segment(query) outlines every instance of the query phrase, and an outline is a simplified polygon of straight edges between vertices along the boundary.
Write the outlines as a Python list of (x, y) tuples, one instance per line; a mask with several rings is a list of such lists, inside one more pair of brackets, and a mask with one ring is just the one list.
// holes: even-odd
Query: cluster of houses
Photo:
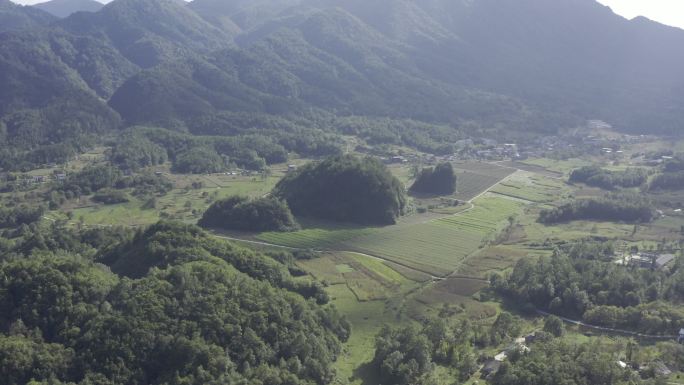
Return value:
[(475, 153), (477, 158), (483, 160), (502, 160), (506, 159), (523, 160), (528, 156), (520, 153), (519, 149), (517, 144), (513, 143), (506, 143), (501, 145), (496, 145), (492, 148), (479, 150)]
[(615, 263), (619, 265), (630, 266), (647, 269), (652, 269), (661, 270), (665, 268), (677, 258), (674, 254), (663, 254), (642, 252), (642, 253), (627, 254), (618, 258)]
[[(531, 333), (524, 337), (516, 339), (513, 344), (509, 345), (506, 349), (484, 364), (480, 371), (482, 378), (490, 378), (497, 373), (503, 363), (511, 353), (516, 351), (524, 353), (530, 351), (529, 345), (533, 343), (536, 339), (536, 333)], [(648, 365), (641, 365), (634, 368), (641, 372), (652, 368), (657, 376), (668, 376), (673, 373), (668, 367), (661, 362), (655, 362)], [(679, 344), (684, 344), (684, 327), (679, 332), (677, 340)], [(629, 366), (625, 361), (618, 361), (617, 364), (624, 369), (627, 369)]]
[(36, 185), (45, 183), (51, 180), (58, 181), (62, 181), (66, 180), (67, 176), (66, 172), (62, 170), (54, 170), (52, 174), (44, 175), (31, 175), (25, 174), (19, 177), (17, 181), (24, 184), (32, 184)]
[(516, 352), (526, 353), (532, 350), (527, 346), (531, 344), (536, 340), (536, 333), (531, 333), (524, 337), (518, 338), (502, 352), (498, 354), (492, 359), (486, 362), (480, 371), (482, 378), (489, 378), (498, 372), (502, 364), (508, 357), (511, 353)]

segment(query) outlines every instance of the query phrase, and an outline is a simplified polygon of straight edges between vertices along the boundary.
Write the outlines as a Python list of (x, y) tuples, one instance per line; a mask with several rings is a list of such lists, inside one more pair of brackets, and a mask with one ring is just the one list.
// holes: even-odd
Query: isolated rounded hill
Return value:
[(286, 201), (295, 215), (333, 221), (374, 225), (383, 225), (394, 224), (399, 216), (403, 214), (407, 202), (404, 187), (389, 171), (383, 163), (376, 159), (368, 157), (362, 158), (350, 155), (343, 155), (330, 158), (317, 164), (312, 163), (289, 175), (279, 182), (274, 191), (274, 195)]

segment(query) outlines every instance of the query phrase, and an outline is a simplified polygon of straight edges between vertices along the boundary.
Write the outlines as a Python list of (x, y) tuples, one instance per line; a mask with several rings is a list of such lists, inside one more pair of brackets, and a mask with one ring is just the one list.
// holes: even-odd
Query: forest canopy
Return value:
[[(119, 241), (105, 254), (95, 259), (132, 278), (117, 275), (101, 264), (67, 252), (6, 259), (0, 265), (0, 373), (4, 385), (26, 384), (32, 380), (59, 383), (116, 385), (121, 384), (327, 384), (334, 378), (332, 363), (340, 352), (340, 343), (349, 336), (349, 324), (333, 308), (308, 300), (299, 293), (305, 281), (294, 283), (285, 266), (268, 257), (210, 238), (198, 227), (163, 221), (130, 238)], [(155, 259), (156, 268), (130, 274), (120, 268), (122, 261), (128, 264), (143, 257)], [(70, 248), (76, 249), (77, 241)]]
[(351, 155), (344, 155), (329, 158), (319, 163), (312, 163), (303, 167), (281, 180), (274, 190), (274, 195), (286, 201), (295, 215), (333, 221), (380, 225), (394, 224), (399, 216), (403, 214), (407, 203), (404, 187), (379, 160), (370, 157), (362, 158)]
[(645, 169), (631, 168), (620, 171), (613, 171), (594, 166), (587, 166), (573, 171), (570, 176), (569, 181), (573, 183), (584, 183), (590, 186), (598, 187), (611, 190), (618, 188), (628, 188), (642, 186), (648, 179), (648, 173)]
[(652, 221), (657, 215), (656, 211), (648, 200), (641, 197), (635, 194), (612, 194), (603, 198), (587, 199), (580, 199), (567, 203), (555, 208), (544, 210), (540, 213), (539, 220), (542, 223), (556, 223), (577, 220), (614, 221), (633, 223), (647, 223)]

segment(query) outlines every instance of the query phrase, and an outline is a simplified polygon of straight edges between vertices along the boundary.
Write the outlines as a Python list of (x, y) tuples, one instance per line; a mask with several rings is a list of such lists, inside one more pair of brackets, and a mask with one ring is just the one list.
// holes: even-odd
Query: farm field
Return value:
[(488, 163), (476, 162), (478, 163), (458, 163), (454, 165), (457, 178), (457, 191), (453, 198), (463, 201), (469, 201), (476, 197), (487, 189), (491, 187), (505, 178), (512, 174), (516, 170)]
[(499, 164), (505, 167), (509, 167), (541, 175), (546, 177), (559, 179), (563, 177), (563, 173), (550, 170), (544, 167), (538, 165), (530, 164), (525, 163), (517, 161), (507, 161), (499, 163)]
[(508, 218), (519, 213), (524, 204), (507, 198), (485, 195), (475, 201), (473, 208), (459, 214), (435, 219), (422, 223), (407, 223), (383, 228), (309, 229), (291, 233), (266, 233), (258, 235), (257, 239), (266, 242), (291, 247), (309, 249), (348, 250), (375, 256), (394, 262), (400, 265), (434, 275), (443, 276), (455, 270), (466, 257), (494, 238), (508, 223)]
[[(324, 253), (319, 258), (298, 261), (297, 264), (312, 276), (327, 283), (326, 290), (336, 308), (343, 313), (351, 324), (353, 332), (349, 340), (344, 345), (335, 367), (341, 377), (351, 385), (359, 385), (380, 383), (373, 370), (369, 370), (369, 364), (374, 356), (375, 337), (384, 325), (395, 327), (418, 323), (427, 317), (447, 316), (487, 324), (491, 323), (499, 309), (499, 303), (478, 301), (472, 296), (487, 285), (486, 281), (468, 278), (451, 278), (438, 282), (420, 282), (407, 278), (406, 269), (374, 258), (353, 253)], [(445, 385), (451, 383), (447, 367), (437, 367), (438, 373), (444, 372), (445, 376), (437, 383)], [(360, 288), (366, 292), (366, 296), (359, 297)]]
[(518, 171), (507, 179), (493, 188), (490, 192), (535, 203), (550, 203), (559, 200), (563, 196), (566, 189), (562, 183), (556, 180), (534, 174), (530, 172), (522, 171)]
[(467, 258), (461, 265), (455, 274), (461, 276), (465, 276), (487, 278), (492, 272), (500, 273), (514, 266), (517, 261), (528, 256), (529, 252), (520, 247), (514, 246), (504, 246), (498, 245), (485, 248)]
[(406, 277), (388, 263), (369, 257), (352, 253), (327, 253), (318, 258), (300, 261), (298, 265), (314, 277), (328, 283), (326, 290), (336, 308), (345, 315), (352, 325), (353, 331), (349, 340), (344, 346), (341, 354), (335, 365), (342, 378), (349, 380), (350, 384), (362, 384), (374, 380), (372, 372), (363, 370), (364, 365), (373, 360), (375, 337), (384, 324), (397, 326), (413, 322), (412, 320), (401, 315), (405, 296), (418, 288), (421, 284)]
[(527, 159), (519, 163), (541, 167), (547, 170), (567, 176), (572, 170), (585, 166), (589, 166), (593, 164), (590, 160), (574, 158), (566, 160), (558, 160), (546, 158), (537, 158), (533, 159)]

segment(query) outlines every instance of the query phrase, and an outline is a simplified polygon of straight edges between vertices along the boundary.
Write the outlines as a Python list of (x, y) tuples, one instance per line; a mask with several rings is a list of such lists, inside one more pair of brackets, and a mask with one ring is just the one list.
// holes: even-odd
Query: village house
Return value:
[(679, 343), (683, 343), (684, 345), (684, 328), (682, 328), (679, 333), (678, 343), (679, 341)]

